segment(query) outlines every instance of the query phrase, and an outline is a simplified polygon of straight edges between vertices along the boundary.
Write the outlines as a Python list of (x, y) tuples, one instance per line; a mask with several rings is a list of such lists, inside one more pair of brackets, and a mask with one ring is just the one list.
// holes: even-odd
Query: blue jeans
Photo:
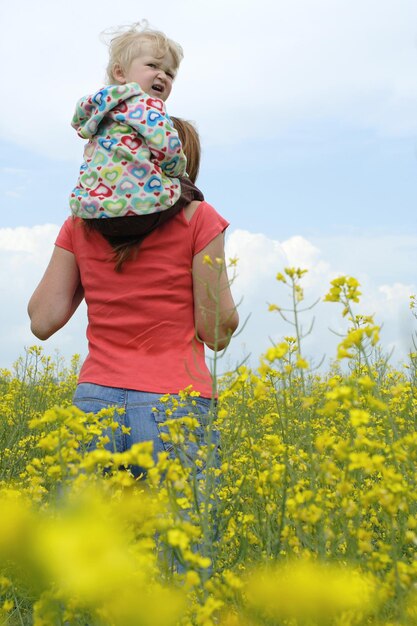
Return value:
[[(156, 463), (160, 452), (167, 452), (172, 459), (176, 455), (171, 443), (161, 441), (160, 433), (168, 433), (168, 428), (161, 425), (165, 420), (187, 416), (191, 411), (200, 424), (194, 432), (197, 443), (189, 442), (186, 451), (186, 458), (181, 460), (189, 465), (194, 463), (200, 445), (206, 441), (206, 428), (209, 418), (212, 402), (209, 398), (195, 397), (180, 403), (186, 405), (178, 407), (168, 419), (166, 409), (170, 407), (170, 403), (163, 403), (160, 399), (163, 394), (108, 387), (90, 383), (80, 383), (77, 387), (72, 403), (85, 413), (97, 413), (102, 409), (111, 406), (124, 409), (122, 415), (116, 415), (114, 419), (126, 427), (130, 429), (130, 434), (123, 434), (120, 427), (115, 433), (116, 452), (123, 452), (129, 449), (133, 444), (148, 441), (153, 441), (153, 458)], [(213, 429), (210, 441), (218, 446), (219, 440), (219, 432)], [(136, 466), (130, 468), (135, 476), (146, 473), (144, 469)], [(114, 445), (112, 441), (104, 447), (114, 452)], [(179, 396), (171, 394), (172, 398), (179, 400)], [(201, 470), (198, 471), (197, 478), (201, 477)]]

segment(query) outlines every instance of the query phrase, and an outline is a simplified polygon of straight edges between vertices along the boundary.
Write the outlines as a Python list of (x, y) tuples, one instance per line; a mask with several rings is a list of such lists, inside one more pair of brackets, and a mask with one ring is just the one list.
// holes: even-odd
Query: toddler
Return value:
[[(128, 216), (148, 216), (148, 223), (154, 227), (162, 222), (154, 214), (168, 211), (166, 218), (175, 213), (193, 199), (202, 199), (202, 195), (186, 177), (186, 160), (177, 132), (165, 110), (164, 104), (171, 92), (174, 79), (183, 56), (182, 48), (160, 32), (136, 24), (112, 39), (110, 45), (110, 56), (107, 72), (107, 85), (94, 94), (83, 98), (78, 102), (72, 123), (80, 137), (88, 140), (84, 153), (85, 161), (81, 167), (79, 178), (70, 198), (70, 205), (73, 215), (89, 220), (100, 218), (122, 218)], [(117, 235), (121, 219), (107, 221), (109, 234)], [(129, 225), (133, 227), (134, 221), (129, 220)]]

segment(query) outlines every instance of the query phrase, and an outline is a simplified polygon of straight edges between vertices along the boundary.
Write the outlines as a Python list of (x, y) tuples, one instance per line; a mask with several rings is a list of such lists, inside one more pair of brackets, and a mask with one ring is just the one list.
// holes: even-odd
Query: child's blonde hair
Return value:
[(116, 65), (119, 65), (125, 72), (129, 67), (131, 62), (141, 54), (141, 47), (144, 42), (151, 43), (155, 51), (157, 57), (163, 57), (167, 52), (171, 53), (177, 70), (183, 57), (183, 51), (180, 45), (167, 37), (163, 32), (149, 28), (147, 20), (143, 20), (126, 27), (121, 27), (112, 31), (106, 31), (102, 34), (107, 38), (110, 34), (109, 51), (109, 61), (106, 72), (106, 82), (109, 84), (119, 84), (119, 81), (114, 77), (113, 72)]

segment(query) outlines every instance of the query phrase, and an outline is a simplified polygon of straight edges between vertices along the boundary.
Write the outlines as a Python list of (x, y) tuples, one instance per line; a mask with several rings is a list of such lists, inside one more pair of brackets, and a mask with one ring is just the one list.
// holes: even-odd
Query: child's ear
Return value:
[(113, 66), (112, 73), (114, 78), (121, 84), (125, 84), (126, 82), (125, 73), (121, 65), (117, 63)]

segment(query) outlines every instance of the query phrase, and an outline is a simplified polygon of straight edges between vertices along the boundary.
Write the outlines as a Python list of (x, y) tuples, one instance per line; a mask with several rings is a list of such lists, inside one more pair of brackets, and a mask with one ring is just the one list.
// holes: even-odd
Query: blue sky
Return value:
[[(146, 6), (127, 0), (120, 9), (108, 0), (101, 2), (99, 16), (95, 6), (76, 0), (66, 7), (48, 0), (18, 3), (0, 8), (2, 23), (10, 24), (1, 41), (3, 56), (11, 49), (14, 62), (4, 66), (4, 83), (23, 85), (0, 103), (0, 282), (5, 304), (0, 314), (0, 367), (8, 367), (34, 339), (30, 335), (25, 310), (27, 299), (43, 273), (58, 227), (68, 214), (67, 200), (81, 161), (82, 143), (68, 124), (77, 98), (100, 87), (106, 63), (106, 48), (98, 37), (103, 29), (145, 18), (183, 45), (185, 56), (167, 111), (195, 121), (202, 137), (203, 158), (199, 183), (208, 201), (229, 220), (228, 250), (240, 258), (239, 273), (234, 286), (236, 298), (243, 297), (242, 314), (252, 313), (247, 327), (231, 348), (231, 361), (246, 350), (255, 356), (286, 330), (266, 312), (266, 301), (286, 297), (274, 280), (277, 272), (290, 263), (310, 268), (307, 284), (312, 299), (325, 293), (330, 279), (342, 272), (358, 276), (364, 287), (363, 308), (384, 324), (383, 339), (387, 348), (395, 347), (398, 358), (405, 356), (414, 324), (408, 308), (409, 295), (416, 292), (417, 230), (417, 4), (410, 0), (299, 0), (206, 2), (181, 0)], [(85, 310), (81, 310), (70, 324), (45, 345), (45, 349), (85, 353)], [(313, 358), (324, 345), (328, 354), (334, 353), (334, 341), (327, 329), (341, 324), (335, 309), (321, 309), (316, 338), (306, 340)]]

